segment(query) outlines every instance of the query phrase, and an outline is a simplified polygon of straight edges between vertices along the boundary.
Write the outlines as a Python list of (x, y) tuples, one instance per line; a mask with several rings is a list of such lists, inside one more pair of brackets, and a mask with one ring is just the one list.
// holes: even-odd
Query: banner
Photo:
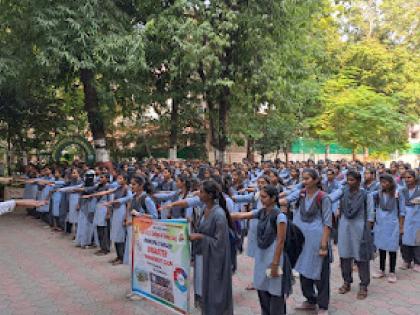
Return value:
[(145, 217), (134, 217), (132, 225), (133, 233), (132, 260), (132, 291), (166, 307), (179, 314), (189, 314), (190, 262), (189, 225), (187, 220), (155, 220)]

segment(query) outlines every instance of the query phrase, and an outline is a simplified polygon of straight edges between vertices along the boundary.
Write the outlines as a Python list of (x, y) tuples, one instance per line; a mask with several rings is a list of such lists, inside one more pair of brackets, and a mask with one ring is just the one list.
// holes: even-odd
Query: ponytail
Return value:
[(224, 210), (225, 214), (228, 224), (229, 227), (233, 230), (235, 229), (229, 212), (227, 208), (226, 200), (223, 194), (223, 192), (219, 192), (219, 199), (218, 197), (220, 207)]

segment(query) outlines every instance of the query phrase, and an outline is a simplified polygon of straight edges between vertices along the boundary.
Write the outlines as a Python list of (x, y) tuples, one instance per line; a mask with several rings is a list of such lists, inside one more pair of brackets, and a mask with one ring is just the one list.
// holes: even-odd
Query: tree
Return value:
[(85, 1), (82, 6), (79, 2), (71, 1), (54, 1), (42, 0), (37, 2), (29, 1), (23, 1), (22, 7), (31, 13), (31, 26), (37, 34), (34, 43), (36, 53), (35, 58), (42, 65), (55, 68), (55, 74), (59, 75), (63, 71), (67, 73), (70, 81), (79, 80), (83, 86), (84, 98), (84, 105), (94, 140), (98, 162), (109, 162), (109, 153), (106, 146), (106, 128), (100, 106), (103, 100), (98, 93), (98, 86), (102, 84), (109, 93), (112, 89), (113, 78), (135, 73), (144, 67), (144, 62), (141, 58), (142, 44), (141, 30), (135, 27), (127, 14), (119, 4), (119, 1), (104, 0), (106, 1), (91, 0)]
[(332, 80), (326, 84), (325, 88), (323, 112), (318, 116), (312, 119), (312, 125), (315, 129), (319, 137), (336, 140), (345, 147), (352, 149), (353, 153), (360, 149), (364, 149), (368, 148), (380, 152), (390, 153), (398, 149), (405, 149), (407, 146), (406, 128), (412, 117), (404, 115), (398, 111), (398, 105), (395, 99), (376, 92), (369, 87), (365, 86), (357, 86), (351, 79), (343, 80), (344, 79)]

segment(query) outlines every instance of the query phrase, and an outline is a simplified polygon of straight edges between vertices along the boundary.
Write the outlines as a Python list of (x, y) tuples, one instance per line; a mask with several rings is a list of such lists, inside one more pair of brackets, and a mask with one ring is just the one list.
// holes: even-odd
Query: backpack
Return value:
[[(320, 190), (317, 195), (316, 200), (316, 204), (317, 202), (318, 207), (322, 209), (322, 200), (327, 194), (327, 193), (321, 190)], [(306, 189), (302, 189), (300, 192), (300, 195), (298, 201), (296, 203), (296, 208), (299, 208), (300, 206), (300, 198), (301, 196), (306, 195)]]
[[(287, 256), (290, 262), (291, 268), (294, 268), (299, 257), (302, 251), (305, 242), (305, 238), (302, 232), (298, 226), (293, 223), (289, 218), (287, 221), (286, 236), (283, 251)], [(277, 232), (277, 217), (280, 212), (281, 211), (277, 211), (275, 217), (274, 215), (270, 217), (270, 222), (273, 228)], [(260, 217), (261, 213), (257, 216)]]

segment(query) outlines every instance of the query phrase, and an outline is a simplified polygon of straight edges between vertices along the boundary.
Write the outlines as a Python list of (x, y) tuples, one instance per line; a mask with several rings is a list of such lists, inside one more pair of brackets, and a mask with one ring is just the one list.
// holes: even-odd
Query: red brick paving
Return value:
[[(94, 250), (84, 250), (75, 247), (68, 236), (45, 229), (42, 222), (25, 216), (21, 210), (17, 212), (0, 217), (0, 315), (15, 315), (38, 314), (42, 315), (57, 314), (74, 315), (91, 314), (112, 315), (137, 314), (164, 315), (173, 313), (150, 302), (130, 302), (124, 299), (129, 289), (129, 268), (123, 265), (113, 266), (106, 262), (114, 256), (97, 257), (93, 254)], [(369, 289), (369, 297), (364, 301), (356, 301), (357, 283), (357, 272), (354, 276), (355, 283), (350, 293), (346, 295), (339, 295), (335, 292), (342, 282), (336, 258), (333, 265), (331, 282), (332, 290), (330, 313), (340, 315), (367, 315), (371, 314), (386, 315), (420, 315), (420, 275), (409, 271), (397, 271), (399, 281), (393, 285), (383, 280), (373, 280)], [(235, 307), (235, 314), (246, 315), (261, 314), (255, 290), (250, 292), (244, 290), (252, 277), (253, 262), (249, 257), (239, 256), (239, 269), (233, 280)], [(294, 311), (293, 306), (303, 301), (298, 284), (294, 286), (294, 294), (288, 300), (288, 314), (312, 314)], [(377, 268), (375, 262), (372, 269)], [(192, 314), (198, 314), (196, 309)]]

